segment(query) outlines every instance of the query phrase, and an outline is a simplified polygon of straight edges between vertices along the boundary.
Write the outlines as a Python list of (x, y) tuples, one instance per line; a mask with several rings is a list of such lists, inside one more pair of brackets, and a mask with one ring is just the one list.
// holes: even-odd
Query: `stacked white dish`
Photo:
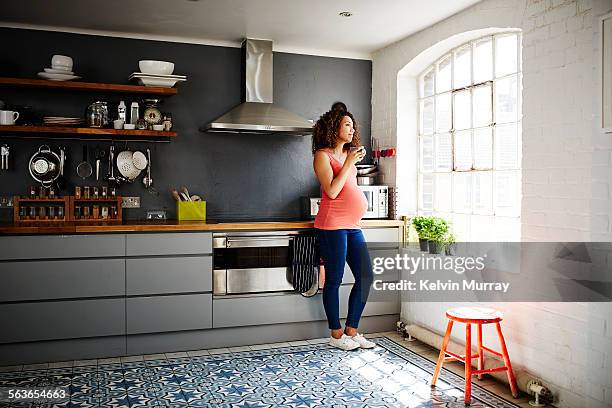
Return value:
[(80, 76), (76, 76), (72, 70), (73, 65), (73, 61), (71, 57), (60, 55), (54, 55), (52, 58), (52, 68), (44, 68), (44, 72), (40, 72), (37, 74), (38, 76), (49, 80), (58, 81), (64, 81), (82, 78)]
[(183, 82), (187, 80), (186, 75), (172, 75), (174, 68), (174, 64), (170, 62), (151, 60), (142, 60), (138, 62), (141, 72), (135, 72), (130, 75), (128, 79), (131, 80), (137, 80), (141, 85), (148, 86), (154, 86), (158, 87), (171, 88), (179, 82)]
[(75, 126), (80, 125), (84, 122), (82, 118), (74, 117), (63, 117), (47, 116), (43, 118), (43, 124), (47, 126)]

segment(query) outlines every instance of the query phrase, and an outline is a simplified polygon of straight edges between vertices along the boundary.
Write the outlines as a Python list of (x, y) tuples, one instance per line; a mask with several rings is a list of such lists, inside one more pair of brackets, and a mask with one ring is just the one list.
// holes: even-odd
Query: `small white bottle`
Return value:
[(123, 100), (119, 102), (118, 109), (118, 119), (122, 119), (126, 124), (126, 106)]
[(135, 125), (137, 122), (139, 118), (139, 106), (138, 102), (132, 102), (131, 105), (131, 110), (130, 123)]

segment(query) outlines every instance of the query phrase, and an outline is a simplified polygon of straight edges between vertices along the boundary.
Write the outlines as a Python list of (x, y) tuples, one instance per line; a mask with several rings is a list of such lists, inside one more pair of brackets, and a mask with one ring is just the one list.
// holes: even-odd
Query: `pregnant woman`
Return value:
[[(360, 141), (355, 119), (343, 103), (339, 102), (333, 105), (331, 110), (322, 115), (315, 125), (313, 131), (314, 170), (321, 185), (322, 199), (314, 224), (325, 268), (325, 282), (323, 292), (323, 302), (331, 334), (329, 344), (344, 350), (352, 350), (358, 348), (372, 348), (376, 345), (358, 333), (357, 329), (361, 315), (366, 303), (373, 277), (370, 259), (364, 237), (359, 224), (367, 208), (366, 198), (357, 185), (355, 164), (365, 157), (365, 149), (359, 147)], [(345, 330), (341, 326), (339, 312), (339, 289), (343, 278), (345, 262), (349, 265), (355, 279), (349, 298), (348, 312)]]

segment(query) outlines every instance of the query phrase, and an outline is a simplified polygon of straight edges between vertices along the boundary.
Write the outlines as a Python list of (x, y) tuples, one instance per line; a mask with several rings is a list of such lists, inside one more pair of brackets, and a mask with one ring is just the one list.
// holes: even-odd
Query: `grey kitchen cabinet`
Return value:
[(184, 233), (152, 233), (130, 234), (127, 235), (125, 254), (129, 256), (166, 255), (187, 255), (212, 254), (212, 233), (208, 232), (197, 232), (199, 233), (188, 232)]
[[(326, 316), (323, 306), (321, 292), (313, 297), (307, 298), (297, 294), (282, 294), (267, 296), (248, 296), (225, 298), (213, 298), (213, 328), (285, 323), (326, 320)], [(375, 302), (368, 302), (362, 316), (368, 316), (390, 314), (398, 314), (400, 309), (398, 293), (382, 300), (378, 297)], [(347, 318), (347, 303), (351, 288), (351, 285), (342, 285), (340, 289), (340, 318)]]
[(212, 294), (190, 294), (184, 295), (136, 297), (126, 299), (127, 335), (135, 334), (168, 332), (174, 331), (208, 329), (212, 327)]
[(127, 295), (145, 295), (179, 293), (200, 292), (212, 292), (212, 256), (184, 256), (181, 257), (126, 258), (126, 283)]
[[(125, 256), (125, 234), (94, 234), (92, 235), (43, 235), (21, 236), (0, 236), (0, 261), (14, 260), (72, 258), (79, 258)], [(0, 262), (0, 273), (7, 267)]]
[(0, 263), (2, 270), (0, 274), (0, 302), (79, 298), (86, 298), (116, 296), (125, 296), (125, 259), (110, 258), (104, 259), (41, 260), (31, 261), (8, 262)]
[(121, 335), (125, 334), (125, 299), (121, 298), (114, 299), (97, 299), (45, 302), (18, 303), (0, 304), (0, 321), (2, 325), (0, 332), (0, 343), (27, 342), (45, 340), (80, 338), (104, 336)]
[(391, 228), (363, 228), (362, 231), (364, 235), (365, 239), (367, 243), (396, 243), (401, 241), (401, 233), (402, 229), (397, 227)]

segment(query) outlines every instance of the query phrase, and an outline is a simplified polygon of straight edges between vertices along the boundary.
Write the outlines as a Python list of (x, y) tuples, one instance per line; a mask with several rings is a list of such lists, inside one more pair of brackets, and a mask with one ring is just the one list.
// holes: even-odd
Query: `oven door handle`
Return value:
[(288, 246), (292, 238), (288, 237), (261, 237), (255, 238), (251, 237), (247, 238), (232, 238), (228, 237), (226, 241), (226, 248), (237, 248), (260, 247), (283, 247)]

